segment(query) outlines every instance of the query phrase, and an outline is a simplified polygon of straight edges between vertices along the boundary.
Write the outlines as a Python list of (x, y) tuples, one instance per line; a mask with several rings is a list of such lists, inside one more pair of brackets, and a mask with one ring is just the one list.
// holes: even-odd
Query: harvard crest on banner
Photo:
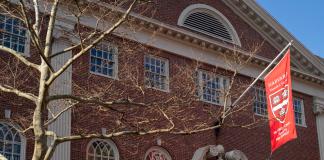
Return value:
[(271, 150), (272, 152), (282, 145), (291, 140), (297, 138), (294, 115), (292, 99), (292, 89), (290, 71), (290, 50), (288, 50), (280, 62), (276, 65), (272, 71), (265, 76), (265, 84), (267, 100), (268, 112), (270, 130), (271, 146)]

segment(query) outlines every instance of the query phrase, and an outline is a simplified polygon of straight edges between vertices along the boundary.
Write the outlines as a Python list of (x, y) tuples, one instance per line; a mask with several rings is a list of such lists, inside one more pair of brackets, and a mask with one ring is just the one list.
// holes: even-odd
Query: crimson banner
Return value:
[(265, 76), (265, 84), (267, 100), (267, 106), (269, 122), (270, 129), (271, 147), (272, 152), (282, 145), (291, 140), (297, 138), (297, 134), (296, 134), (294, 114), (293, 108), (292, 93), (292, 89), (290, 71), (290, 50), (288, 50), (282, 59), (272, 70), (272, 71)]

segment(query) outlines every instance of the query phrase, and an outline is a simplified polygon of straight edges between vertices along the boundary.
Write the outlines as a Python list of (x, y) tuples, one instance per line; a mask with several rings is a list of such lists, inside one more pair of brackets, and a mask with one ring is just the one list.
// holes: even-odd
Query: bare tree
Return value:
[[(228, 70), (207, 66), (195, 60), (189, 60), (172, 66), (177, 75), (172, 77), (167, 81), (178, 84), (172, 88), (172, 92), (158, 94), (147, 86), (154, 88), (157, 84), (138, 66), (142, 66), (145, 52), (151, 51), (157, 55), (162, 54), (158, 50), (112, 35), (115, 30), (123, 24), (128, 27), (138, 29), (135, 22), (129, 15), (133, 9), (144, 14), (155, 10), (146, 6), (153, 6), (147, 1), (109, 1), (109, 9), (100, 7), (93, 1), (87, 1), (77, 0), (73, 1), (55, 0), (49, 1), (27, 0), (21, 0), (17, 3), (7, 0), (0, 3), (1, 14), (19, 19), (27, 29), (31, 39), (31, 58), (27, 58), (17, 51), (0, 43), (0, 50), (9, 55), (2, 57), (0, 75), (1, 79), (0, 92), (18, 96), (21, 103), (28, 103), (31, 107), (25, 111), (33, 115), (15, 118), (16, 123), (21, 124), (23, 128), (16, 128), (22, 133), (31, 135), (34, 140), (34, 147), (33, 160), (50, 159), (59, 144), (69, 141), (94, 138), (109, 138), (129, 134), (142, 135), (166, 132), (172, 134), (192, 134), (218, 128), (224, 125), (227, 117), (233, 118), (229, 126), (249, 128), (255, 121), (250, 124), (243, 124), (234, 121), (233, 116), (243, 114), (242, 110), (250, 109), (251, 101), (234, 106), (230, 106), (230, 101), (239, 96), (242, 90), (250, 80), (241, 80), (237, 78), (239, 70), (249, 62), (254, 53), (258, 51), (259, 47), (250, 50), (251, 54), (243, 57), (236, 51), (223, 55), (229, 67)], [(96, 77), (82, 72), (82, 58), (92, 49), (111, 39), (117, 39), (115, 43), (121, 46), (119, 53), (120, 63), (118, 81), (112, 80), (94, 84)], [(108, 133), (93, 132), (82, 127), (75, 129), (79, 132), (71, 135), (60, 136), (49, 130), (48, 126), (57, 120), (68, 109), (81, 114), (84, 110), (88, 113), (79, 118), (79, 122), (86, 121), (92, 116), (101, 117), (100, 120), (108, 120), (110, 129)], [(200, 92), (207, 81), (197, 84), (196, 75), (199, 68), (212, 68), (212, 73), (220, 74), (228, 79), (223, 88), (219, 89), (217, 94), (222, 95), (223, 107), (217, 108), (207, 105), (202, 106), (201, 113), (191, 112), (190, 116), (182, 113), (189, 112), (198, 105), (202, 95)], [(55, 25), (58, 18), (63, 16), (73, 17), (75, 23), (73, 32), (68, 31), (60, 33), (73, 38), (76, 42), (70, 46), (54, 53), (52, 49), (55, 37)], [(73, 63), (74, 67), (73, 75), (83, 80), (73, 82), (74, 94), (52, 94), (53, 84)], [(58, 67), (54, 67), (53, 59), (72, 51), (73, 55)], [(93, 29), (82, 24), (82, 19), (93, 16), (97, 21)], [(199, 114), (206, 114), (208, 118), (200, 119)], [(52, 103), (56, 103), (55, 107), (60, 109), (54, 112)], [(111, 24), (104, 24), (108, 19)], [(49, 138), (51, 143), (48, 145)]]

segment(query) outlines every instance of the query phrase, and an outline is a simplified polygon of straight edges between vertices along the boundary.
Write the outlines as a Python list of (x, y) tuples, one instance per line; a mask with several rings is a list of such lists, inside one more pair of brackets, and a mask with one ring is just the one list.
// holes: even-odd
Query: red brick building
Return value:
[[(228, 58), (236, 56), (246, 58), (254, 45), (262, 44), (250, 62), (240, 69), (234, 86), (238, 87), (243, 81), (246, 85), (262, 71), (290, 40), (295, 40), (291, 49), (294, 108), (298, 138), (284, 145), (272, 155), (272, 159), (295, 159), (324, 160), (324, 62), (309, 51), (296, 39), (254, 1), (196, 0), (154, 0), (153, 9), (143, 15), (134, 12), (130, 16), (137, 26), (124, 25), (117, 29), (115, 33), (78, 60), (59, 78), (55, 82), (50, 94), (63, 94), (82, 95), (102, 93), (102, 98), (108, 99), (128, 97), (143, 102), (158, 102), (166, 108), (175, 106), (163, 102), (174, 96), (187, 98), (187, 93), (191, 91), (199, 97), (198, 101), (179, 104), (171, 117), (180, 129), (195, 127), (203, 122), (207, 127), (212, 125), (217, 121), (212, 115), (220, 111), (225, 102), (221, 92), (229, 83), (232, 72), (227, 63)], [(221, 144), (228, 150), (238, 149), (244, 152), (249, 159), (266, 159), (270, 157), (270, 135), (267, 121), (261, 120), (267, 117), (265, 92), (261, 81), (251, 90), (250, 95), (241, 101), (249, 103), (243, 110), (229, 118), (220, 129), (213, 129), (191, 134), (160, 133), (143, 135), (123, 135), (105, 139), (91, 139), (66, 142), (58, 146), (53, 159), (58, 160), (68, 159), (79, 160), (83, 159), (122, 160), (186, 160), (216, 159), (216, 157), (209, 157), (210, 153), (203, 154), (202, 148), (209, 150), (210, 146)], [(13, 95), (0, 93), (0, 153), (12, 159), (31, 160), (33, 141), (28, 135), (19, 134), (12, 126), (20, 126), (20, 122), (11, 121), (30, 113), (31, 104)], [(48, 127), (59, 135), (72, 135), (82, 133), (109, 133), (118, 131), (120, 125), (117, 121), (119, 114), (113, 111), (99, 111), (85, 105), (79, 105), (79, 109), (69, 110)], [(18, 36), (26, 38), (14, 43), (16, 32), (5, 28), (9, 26), (20, 25), (7, 16), (0, 14), (0, 44), (18, 50), (31, 59), (37, 61), (33, 54), (33, 48), (28, 47), (29, 39), (21, 26)], [(76, 22), (68, 17), (59, 17), (56, 23), (54, 44), (52, 50), (56, 52), (75, 43), (75, 38), (65, 36), (62, 31), (74, 31)], [(165, 119), (153, 111), (137, 108), (126, 113), (130, 118), (121, 123), (128, 123), (124, 127), (131, 127), (131, 121), (139, 121), (139, 117), (147, 117), (152, 122), (150, 127), (165, 128)], [(67, 54), (60, 56), (52, 61), (55, 69), (79, 50), (75, 49)], [(84, 26), (90, 28), (96, 26), (91, 16), (80, 22)], [(127, 85), (136, 81), (144, 90), (142, 94), (134, 84)], [(22, 83), (32, 86), (38, 86), (32, 79)], [(12, 60), (11, 57), (1, 54), (1, 60)], [(110, 6), (98, 0), (97, 5), (104, 7)], [(184, 79), (190, 72), (193, 77), (192, 81)], [(186, 83), (199, 86), (194, 88), (186, 88)], [(136, 80), (128, 82), (130, 75), (136, 76)], [(1, 66), (5, 68), (6, 63), (0, 62)], [(127, 110), (126, 106), (120, 106), (122, 110)], [(250, 127), (244, 127), (258, 121)], [(228, 102), (233, 102), (234, 97)], [(172, 108), (166, 111), (172, 112)], [(110, 85), (109, 89), (105, 90)]]

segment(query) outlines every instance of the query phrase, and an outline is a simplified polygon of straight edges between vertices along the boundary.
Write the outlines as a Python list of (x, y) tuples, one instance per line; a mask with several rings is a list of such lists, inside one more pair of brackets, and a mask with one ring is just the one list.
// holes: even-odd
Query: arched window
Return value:
[(211, 7), (207, 5), (201, 4), (195, 4), (188, 6), (181, 14), (178, 20), (178, 25), (182, 26), (187, 28), (204, 34), (213, 37), (241, 46), (241, 44), (237, 34), (234, 28), (224, 15), (214, 8)]
[(109, 140), (98, 139), (94, 139), (88, 144), (87, 151), (87, 160), (119, 160), (119, 153), (117, 148), (113, 141)]
[(143, 160), (172, 160), (171, 156), (170, 155), (167, 151), (167, 150), (164, 149), (160, 147), (153, 147), (151, 148), (147, 151), (145, 155), (145, 159)]
[(23, 160), (25, 159), (24, 154), (24, 144), (25, 142), (23, 137), (18, 133), (16, 129), (7, 123), (1, 122), (0, 123), (0, 153), (5, 156), (8, 160)]

